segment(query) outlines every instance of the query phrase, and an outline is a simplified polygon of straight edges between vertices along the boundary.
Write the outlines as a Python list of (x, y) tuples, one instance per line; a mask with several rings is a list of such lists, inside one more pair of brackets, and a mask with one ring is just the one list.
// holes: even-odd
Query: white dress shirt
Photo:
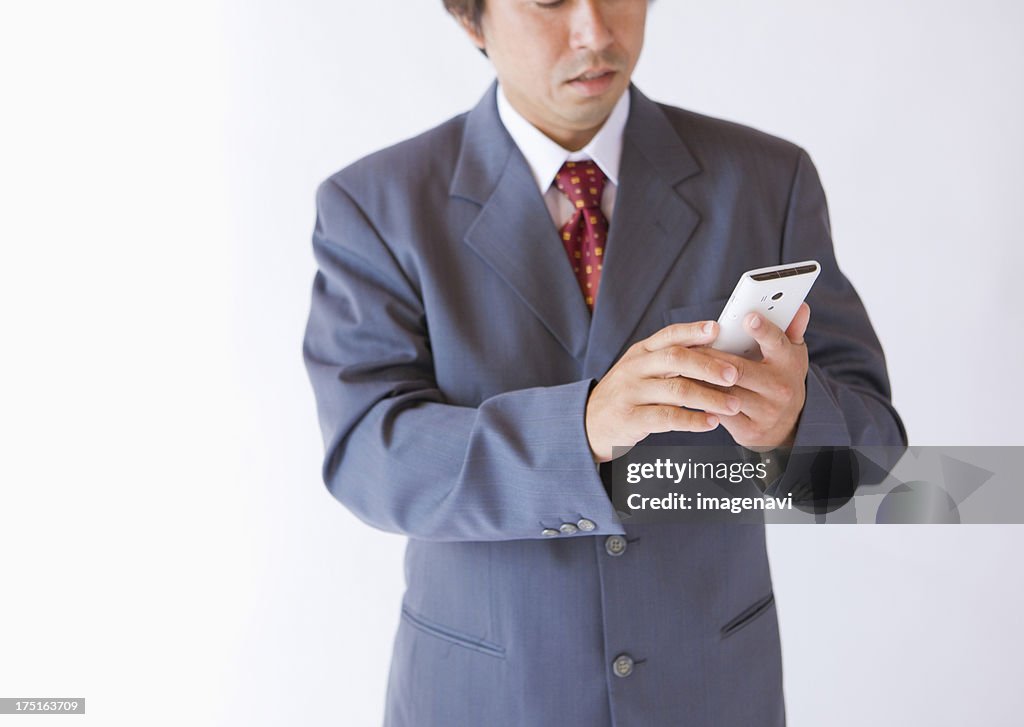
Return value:
[(499, 83), (497, 98), (497, 106), (500, 119), (526, 160), (536, 181), (556, 227), (561, 228), (576, 210), (568, 198), (553, 185), (556, 175), (566, 161), (593, 160), (608, 178), (602, 195), (601, 208), (607, 219), (611, 221), (618, 181), (624, 129), (629, 112), (629, 90), (624, 91), (607, 119), (595, 136), (583, 149), (572, 153), (546, 136), (512, 107)]

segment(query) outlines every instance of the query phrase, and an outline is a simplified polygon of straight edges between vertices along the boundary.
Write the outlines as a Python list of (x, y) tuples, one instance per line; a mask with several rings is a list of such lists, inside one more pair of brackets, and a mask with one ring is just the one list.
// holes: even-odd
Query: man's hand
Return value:
[(739, 380), (733, 386), (720, 389), (739, 398), (741, 405), (739, 414), (721, 416), (721, 422), (738, 444), (756, 451), (765, 451), (780, 447), (792, 446), (795, 436), (796, 426), (806, 398), (806, 377), (808, 369), (808, 354), (803, 338), (809, 322), (810, 309), (807, 303), (802, 303), (790, 325), (785, 332), (761, 315), (749, 314), (744, 321), (745, 328), (758, 343), (764, 359), (756, 362), (708, 348), (708, 353), (723, 363), (732, 363), (740, 372)]
[[(724, 360), (705, 345), (717, 338), (719, 328), (715, 321), (673, 324), (632, 345), (596, 385), (588, 399), (585, 417), (586, 434), (596, 462), (606, 462), (613, 458), (612, 446), (631, 447), (651, 433), (671, 431), (704, 432), (716, 428), (721, 418), (737, 419), (746, 415), (741, 414), (744, 400), (728, 389), (743, 377), (735, 362)], [(749, 403), (760, 411), (760, 405), (749, 395)], [(745, 367), (752, 362), (734, 356)], [(759, 373), (753, 377), (755, 383), (761, 382)], [(743, 390), (744, 395), (753, 393)]]

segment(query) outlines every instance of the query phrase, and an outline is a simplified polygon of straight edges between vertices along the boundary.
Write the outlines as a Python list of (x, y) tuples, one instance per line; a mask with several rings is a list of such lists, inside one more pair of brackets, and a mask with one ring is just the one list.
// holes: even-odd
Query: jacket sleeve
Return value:
[(592, 380), (505, 392), (487, 399), (475, 407), (448, 404), (434, 377), (428, 322), (416, 281), (408, 275), (372, 221), (340, 185), (329, 179), (318, 190), (313, 249), (318, 268), (313, 283), (311, 308), (303, 342), (303, 357), (314, 392), (325, 448), (322, 476), (330, 493), (363, 521), (382, 530), (436, 541), (529, 539), (583, 535), (624, 533), (593, 461), (584, 427), (584, 412)]
[(807, 300), (811, 308), (811, 318), (805, 338), (810, 359), (805, 407), (798, 423), (795, 446), (828, 446), (905, 445), (907, 441), (904, 425), (891, 403), (891, 393), (883, 351), (859, 296), (837, 265), (831, 237), (830, 224), (825, 195), (815, 167), (806, 152), (801, 150), (792, 186), (783, 237), (783, 260), (790, 262), (816, 258), (821, 266), (821, 272)]
[[(859, 296), (837, 265), (832, 240), (826, 198), (816, 169), (805, 151), (800, 149), (783, 232), (782, 259), (788, 263), (814, 258), (820, 263), (821, 272), (807, 300), (811, 308), (811, 318), (805, 337), (810, 363), (806, 381), (806, 401), (797, 426), (794, 448), (814, 447), (842, 448), (877, 445), (900, 448), (908, 444), (905, 428), (891, 401), (891, 392), (883, 351)], [(770, 490), (780, 490), (789, 485), (795, 473), (788, 472), (781, 486)]]

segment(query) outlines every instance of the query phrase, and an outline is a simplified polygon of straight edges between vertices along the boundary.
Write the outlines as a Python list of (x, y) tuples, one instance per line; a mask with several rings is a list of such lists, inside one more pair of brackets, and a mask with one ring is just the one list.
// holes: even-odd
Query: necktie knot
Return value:
[(557, 174), (555, 180), (556, 187), (565, 194), (577, 209), (599, 209), (602, 195), (607, 178), (595, 162), (588, 160), (565, 162)]

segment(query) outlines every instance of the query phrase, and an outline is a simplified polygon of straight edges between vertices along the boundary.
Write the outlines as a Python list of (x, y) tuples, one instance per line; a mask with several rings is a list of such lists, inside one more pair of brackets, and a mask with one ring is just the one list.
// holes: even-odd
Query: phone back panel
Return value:
[[(742, 321), (750, 312), (758, 312), (783, 330), (787, 329), (820, 272), (820, 267), (815, 260), (748, 271), (741, 277), (719, 319), (720, 333), (712, 348), (754, 359), (761, 359), (761, 351), (755, 340), (745, 332)], [(805, 266), (813, 266), (814, 271), (757, 281), (754, 276), (763, 275)]]

